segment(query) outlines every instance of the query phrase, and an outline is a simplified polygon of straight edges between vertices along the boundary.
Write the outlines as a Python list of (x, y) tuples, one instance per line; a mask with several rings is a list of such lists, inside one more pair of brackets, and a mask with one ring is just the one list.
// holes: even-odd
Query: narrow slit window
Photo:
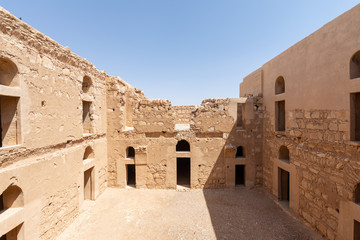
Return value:
[(85, 134), (92, 133), (91, 113), (91, 102), (83, 101), (83, 120), (82, 118), (83, 124), (83, 133)]
[(350, 134), (352, 142), (353, 141), (360, 141), (360, 93), (351, 93), (350, 96), (350, 117), (351, 123), (350, 121), (351, 130), (351, 134)]
[(245, 128), (244, 119), (244, 104), (240, 103), (237, 103), (237, 118), (236, 127), (244, 129)]
[(285, 101), (278, 101), (276, 102), (275, 103), (275, 117), (276, 117), (275, 121), (275, 125), (276, 131), (285, 131)]

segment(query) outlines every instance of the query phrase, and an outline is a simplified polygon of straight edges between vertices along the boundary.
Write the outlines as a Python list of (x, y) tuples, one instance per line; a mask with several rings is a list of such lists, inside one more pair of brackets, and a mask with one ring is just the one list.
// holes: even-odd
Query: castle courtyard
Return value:
[(204, 240), (217, 239), (221, 240), (232, 239), (240, 239), (253, 240), (266, 239), (302, 240), (323, 239), (302, 223), (282, 210), (265, 191), (259, 188), (250, 189), (243, 187), (238, 187), (234, 189), (213, 189), (182, 191), (168, 190), (130, 189), (109, 188), (95, 201), (86, 201), (75, 221), (59, 236), (57, 240), (75, 239), (80, 240), (85, 239), (89, 240), (108, 239), (134, 239), (138, 240), (145, 239), (185, 239), (200, 239)]

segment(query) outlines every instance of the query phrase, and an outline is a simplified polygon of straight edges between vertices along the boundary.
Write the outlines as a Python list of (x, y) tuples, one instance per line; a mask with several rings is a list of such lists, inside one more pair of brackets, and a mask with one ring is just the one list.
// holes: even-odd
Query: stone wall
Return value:
[[(107, 186), (106, 99), (106, 80), (108, 76), (103, 71), (99, 71), (90, 63), (71, 52), (69, 48), (64, 47), (10, 14), (5, 10), (0, 8), (0, 65), (1, 77), (10, 76), (8, 86), (6, 81), (2, 81), (0, 85), (0, 101), (10, 109), (1, 108), (2, 140), (4, 144), (0, 149), (0, 193), (15, 186), (21, 189), (23, 199), (21, 207), (15, 215), (11, 215), (13, 208), (8, 209), (1, 213), (0, 230), (0, 236), (11, 230), (10, 228), (23, 224), (21, 230), (27, 239), (54, 239), (76, 217), (84, 199), (84, 172), (88, 167), (93, 168), (91, 198), (95, 199)], [(83, 128), (83, 102), (91, 102), (89, 109), (89, 129), (90, 133), (86, 134)], [(93, 152), (94, 158), (83, 160), (85, 150), (89, 145)], [(91, 85), (85, 90), (83, 83), (90, 79)], [(7, 104), (9, 99), (17, 99), (14, 106)], [(10, 133), (7, 130), (7, 122), (11, 122), (9, 126)]]
[[(241, 96), (253, 95), (255, 89), (258, 95), (263, 96), (264, 123), (263, 142), (263, 186), (279, 200), (283, 200), (283, 180), (280, 176), (282, 170), (289, 173), (289, 210), (322, 235), (327, 239), (353, 239), (354, 227), (354, 220), (359, 221), (360, 206), (354, 202), (354, 188), (360, 182), (359, 161), (359, 146), (357, 141), (351, 141), (351, 118), (353, 114), (351, 109), (350, 94), (356, 92), (360, 92), (359, 78), (350, 79), (350, 64), (352, 57), (360, 48), (359, 29), (355, 26), (359, 23), (360, 5), (347, 12), (268, 62), (254, 73), (245, 79), (241, 87)], [(276, 131), (276, 123), (281, 118), (276, 107), (277, 101), (285, 101), (285, 131)], [(285, 80), (284, 93), (276, 93), (277, 80), (281, 77)], [(280, 150), (283, 146), (289, 150), (289, 159), (282, 159)], [(260, 71), (262, 75), (262, 90), (259, 94), (259, 75)]]

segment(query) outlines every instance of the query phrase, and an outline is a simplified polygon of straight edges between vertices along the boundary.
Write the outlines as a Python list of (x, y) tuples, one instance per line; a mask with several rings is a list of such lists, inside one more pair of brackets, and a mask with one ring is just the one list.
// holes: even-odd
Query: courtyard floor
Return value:
[(209, 240), (213, 239), (226, 240), (240, 239), (249, 240), (270, 240), (323, 239), (307, 227), (284, 211), (261, 189), (250, 189), (241, 187), (233, 189), (192, 190), (188, 191), (125, 189), (109, 188), (95, 201), (86, 201), (78, 218), (59, 236), (57, 240), (111, 240), (126, 239), (130, 240), (167, 239), (175, 240), (179, 239), (188, 240), (194, 239)]

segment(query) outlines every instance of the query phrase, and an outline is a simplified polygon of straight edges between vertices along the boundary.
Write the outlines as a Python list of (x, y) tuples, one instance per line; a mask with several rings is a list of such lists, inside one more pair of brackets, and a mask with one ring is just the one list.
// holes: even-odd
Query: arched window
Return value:
[(245, 157), (244, 147), (240, 146), (237, 147), (236, 156), (234, 157), (239, 158)]
[(281, 76), (280, 76), (276, 79), (275, 88), (275, 94), (280, 94), (285, 92), (285, 82), (283, 77)]
[(284, 160), (289, 161), (289, 149), (285, 146), (281, 146), (279, 149), (279, 158), (280, 160)]
[(355, 188), (354, 193), (354, 202), (360, 204), (360, 183), (358, 183)]
[(129, 146), (126, 151), (126, 157), (129, 158), (134, 158), (135, 156), (135, 151), (133, 147), (131, 146)]
[(17, 86), (19, 85), (17, 81), (14, 80), (15, 77), (18, 72), (17, 66), (11, 60), (4, 58), (0, 58), (0, 85), (11, 86)]
[(190, 144), (185, 140), (182, 140), (178, 141), (178, 142), (176, 146), (176, 151), (189, 152), (190, 150)]
[(83, 158), (83, 160), (90, 159), (94, 158), (94, 154), (93, 150), (89, 145), (85, 150)]
[(360, 51), (357, 51), (352, 57), (350, 61), (350, 79), (359, 78), (360, 78)]
[(85, 93), (91, 93), (92, 87), (92, 81), (90, 77), (86, 76), (83, 77), (82, 87), (82, 91)]
[(24, 201), (22, 189), (17, 186), (13, 185), (11, 186), (9, 186), (0, 196), (0, 211), (2, 211), (11, 208), (16, 208), (23, 207), (24, 205)]

